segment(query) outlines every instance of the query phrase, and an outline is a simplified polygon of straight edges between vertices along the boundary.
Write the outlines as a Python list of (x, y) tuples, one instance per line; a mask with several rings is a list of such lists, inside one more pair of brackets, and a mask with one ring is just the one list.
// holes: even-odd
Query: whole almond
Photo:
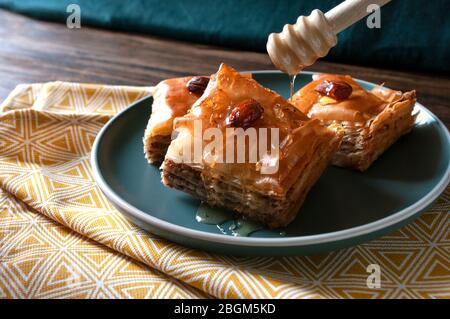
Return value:
[(336, 100), (342, 100), (346, 99), (350, 96), (352, 92), (352, 88), (348, 83), (341, 81), (332, 81), (324, 80), (323, 82), (315, 87), (315, 91), (320, 93), (320, 94), (328, 96)]
[(206, 88), (209, 82), (209, 77), (203, 76), (195, 76), (187, 83), (187, 87), (189, 91), (193, 93), (198, 95), (202, 95)]
[(259, 102), (253, 99), (246, 99), (233, 108), (231, 112), (226, 121), (227, 125), (234, 127), (240, 127), (246, 129), (249, 127), (257, 120), (262, 116), (264, 110)]

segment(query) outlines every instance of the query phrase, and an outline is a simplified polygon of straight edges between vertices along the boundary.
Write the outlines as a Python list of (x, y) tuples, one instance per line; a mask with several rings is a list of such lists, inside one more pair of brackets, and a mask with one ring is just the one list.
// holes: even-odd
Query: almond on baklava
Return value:
[[(178, 135), (170, 144), (162, 166), (162, 180), (165, 185), (185, 192), (213, 206), (225, 207), (244, 217), (261, 223), (270, 228), (285, 226), (295, 218), (308, 192), (328, 165), (332, 156), (339, 146), (341, 137), (332, 130), (322, 125), (318, 119), (310, 119), (275, 92), (263, 87), (251, 78), (242, 75), (223, 63), (216, 74), (212, 75), (204, 94), (196, 101), (186, 115), (175, 120), (174, 127)], [(241, 145), (245, 145), (245, 152), (241, 153)]]
[(413, 110), (416, 100), (416, 92), (412, 91), (404, 93), (384, 88), (380, 86), (368, 91), (363, 88), (348, 75), (342, 75), (320, 74), (313, 77), (313, 81), (305, 86), (292, 96), (291, 103), (311, 118), (318, 119), (325, 125), (343, 135), (343, 140), (340, 147), (333, 157), (332, 164), (342, 167), (347, 167), (363, 171), (367, 169), (373, 162), (401, 136), (410, 132), (414, 125), (415, 121)]

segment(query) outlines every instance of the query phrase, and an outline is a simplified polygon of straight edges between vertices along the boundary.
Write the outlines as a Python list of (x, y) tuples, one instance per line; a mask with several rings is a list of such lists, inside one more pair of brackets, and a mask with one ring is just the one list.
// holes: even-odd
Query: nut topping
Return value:
[(346, 99), (351, 95), (352, 91), (352, 87), (348, 84), (346, 82), (340, 81), (332, 81), (324, 80), (323, 83), (322, 83), (315, 87), (315, 91), (332, 98), (336, 100), (342, 100)]
[(195, 76), (187, 83), (187, 87), (189, 91), (197, 95), (202, 95), (206, 88), (209, 82), (209, 77), (203, 76)]
[(240, 127), (246, 129), (252, 125), (252, 123), (259, 119), (263, 115), (264, 110), (259, 102), (253, 99), (248, 99), (241, 102), (235, 107), (233, 109), (230, 114), (226, 120), (227, 125), (234, 127)]

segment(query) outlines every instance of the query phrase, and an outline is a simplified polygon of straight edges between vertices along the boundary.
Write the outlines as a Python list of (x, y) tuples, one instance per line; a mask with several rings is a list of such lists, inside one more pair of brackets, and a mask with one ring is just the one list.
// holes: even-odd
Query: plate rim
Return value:
[[(97, 154), (103, 137), (116, 120), (135, 106), (147, 99), (152, 98), (151, 94), (133, 103), (110, 119), (98, 132), (91, 150), (91, 164), (94, 180), (106, 197), (135, 218), (148, 224), (155, 228), (174, 234), (190, 238), (234, 246), (275, 247), (296, 247), (330, 243), (358, 237), (377, 232), (413, 217), (434, 202), (446, 188), (450, 181), (450, 161), (448, 162), (446, 170), (441, 179), (429, 193), (411, 205), (381, 219), (362, 225), (341, 230), (313, 235), (276, 238), (242, 237), (211, 233), (182, 226), (157, 218), (142, 211), (121, 198), (108, 184), (102, 175)], [(450, 133), (439, 118), (421, 103), (416, 102), (415, 107), (431, 116), (437, 123), (440, 129), (444, 131), (444, 135), (450, 145)], [(280, 71), (274, 70), (256, 70), (254, 71), (244, 71), (240, 73), (265, 74), (284, 74)], [(354, 78), (358, 82), (371, 86), (377, 84)], [(321, 73), (312, 71), (305, 71), (301, 73), (311, 75)]]

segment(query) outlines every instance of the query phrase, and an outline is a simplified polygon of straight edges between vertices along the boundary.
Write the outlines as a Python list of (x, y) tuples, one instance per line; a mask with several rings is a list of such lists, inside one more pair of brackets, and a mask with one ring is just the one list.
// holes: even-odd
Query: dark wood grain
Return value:
[[(4, 99), (15, 86), (20, 83), (44, 82), (55, 80), (96, 83), (131, 85), (152, 85), (165, 78), (183, 75), (213, 73), (221, 62), (225, 62), (240, 70), (274, 69), (267, 55), (262, 53), (246, 52), (170, 40), (147, 36), (83, 27), (79, 29), (67, 29), (65, 25), (38, 21), (19, 15), (0, 10), (0, 100)], [(450, 128), (450, 77), (389, 70), (322, 62), (318, 62), (310, 69), (322, 72), (345, 73), (358, 78), (378, 83), (386, 83), (386, 86), (402, 90), (417, 89), (419, 101), (428, 107)]]

